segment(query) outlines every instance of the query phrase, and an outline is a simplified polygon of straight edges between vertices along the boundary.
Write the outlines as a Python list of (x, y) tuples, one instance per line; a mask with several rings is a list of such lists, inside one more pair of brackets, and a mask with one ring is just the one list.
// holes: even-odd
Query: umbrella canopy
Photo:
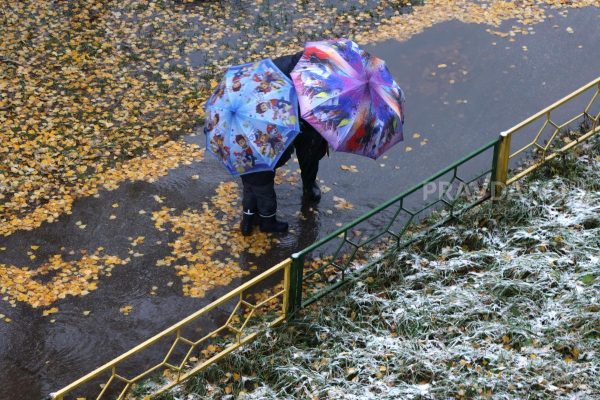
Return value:
[(255, 172), (273, 170), (277, 162), (285, 150), (299, 133), (299, 128), (296, 92), (291, 81), (280, 71), (269, 58), (255, 63), (251, 63), (230, 67), (225, 74), (206, 104), (206, 117), (205, 128), (207, 149), (217, 157), (234, 176)]
[(392, 77), (383, 60), (373, 56), (361, 49), (352, 41), (344, 39), (306, 43), (302, 57), (291, 73), (298, 94), (301, 116), (320, 132), (334, 150), (359, 154), (375, 159), (392, 146), (403, 139), (404, 105), (404, 94)]

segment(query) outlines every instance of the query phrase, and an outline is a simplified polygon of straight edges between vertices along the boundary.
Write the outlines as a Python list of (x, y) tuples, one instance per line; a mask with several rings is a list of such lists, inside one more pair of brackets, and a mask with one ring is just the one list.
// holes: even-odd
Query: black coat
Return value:
[(303, 52), (299, 52), (292, 55), (287, 55), (276, 58), (272, 60), (277, 67), (291, 80), (291, 73), (294, 68), (302, 56)]

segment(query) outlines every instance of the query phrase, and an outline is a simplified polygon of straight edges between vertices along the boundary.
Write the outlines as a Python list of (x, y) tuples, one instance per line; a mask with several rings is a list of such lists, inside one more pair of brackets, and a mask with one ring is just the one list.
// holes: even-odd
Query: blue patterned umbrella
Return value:
[(285, 150), (299, 133), (298, 106), (296, 94), (293, 84), (275, 65), (269, 58), (258, 62), (230, 67), (207, 102), (205, 128), (207, 149), (221, 161), (232, 175), (237, 176), (247, 173), (272, 170)]

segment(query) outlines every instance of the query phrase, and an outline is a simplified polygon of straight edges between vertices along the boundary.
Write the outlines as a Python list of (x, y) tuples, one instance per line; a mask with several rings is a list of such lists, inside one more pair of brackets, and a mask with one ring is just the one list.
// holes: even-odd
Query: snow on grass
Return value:
[(424, 240), (387, 261), (360, 282), (311, 306), (294, 324), (270, 331), (262, 338), (213, 366), (167, 397), (181, 399), (214, 398), (274, 399), (291, 398), (313, 399), (482, 398), (593, 398), (600, 395), (600, 192), (600, 153), (597, 145), (584, 148), (583, 153), (552, 164), (518, 186), (510, 188), (507, 198), (497, 203), (489, 203), (467, 214), (457, 223), (437, 229)]

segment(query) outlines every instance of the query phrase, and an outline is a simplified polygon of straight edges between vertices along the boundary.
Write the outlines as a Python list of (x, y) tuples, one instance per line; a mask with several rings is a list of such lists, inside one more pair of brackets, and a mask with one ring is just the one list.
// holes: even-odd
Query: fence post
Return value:
[(492, 200), (496, 200), (500, 198), (503, 190), (507, 184), (508, 171), (510, 151), (511, 139), (512, 135), (507, 132), (502, 132), (499, 139), (494, 148), (493, 164), (492, 168), (491, 187)]
[(289, 300), (288, 307), (288, 315), (293, 317), (294, 313), (301, 308), (302, 296), (302, 289), (304, 260), (304, 256), (299, 253), (292, 254), (291, 275)]
[(284, 270), (284, 275), (283, 284), (285, 292), (283, 298), (283, 303), (282, 305), (284, 318), (287, 319), (290, 308), (291, 288), (291, 267), (292, 261), (288, 257)]

